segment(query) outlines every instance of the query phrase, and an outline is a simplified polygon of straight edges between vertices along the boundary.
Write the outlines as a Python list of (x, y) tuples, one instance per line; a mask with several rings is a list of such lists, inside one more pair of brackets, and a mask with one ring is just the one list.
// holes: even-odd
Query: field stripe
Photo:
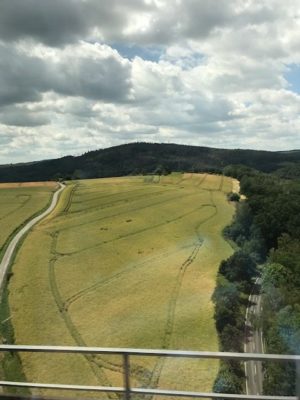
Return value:
[[(93, 218), (92, 221), (94, 222), (105, 220), (116, 217), (121, 215), (143, 210), (152, 207), (177, 200), (182, 198), (186, 198), (191, 196), (195, 196), (199, 194), (198, 192), (194, 192), (187, 194), (183, 194), (163, 200), (143, 206), (136, 207), (128, 209), (106, 216), (98, 218)], [(90, 224), (92, 222), (88, 220), (82, 223), (69, 226), (65, 228), (61, 228), (59, 231), (61, 232), (78, 227)]]
[(163, 222), (153, 225), (152, 226), (143, 228), (127, 234), (121, 235), (113, 239), (103, 241), (95, 245), (87, 247), (83, 249), (72, 252), (67, 252), (63, 253), (59, 252), (57, 253), (61, 256), (69, 256), (78, 254), (92, 249), (97, 248), (105, 244), (111, 243), (130, 237), (155, 229), (173, 223), (190, 215), (206, 207), (214, 207), (210, 204), (204, 204), (194, 209), (175, 218), (169, 219)]

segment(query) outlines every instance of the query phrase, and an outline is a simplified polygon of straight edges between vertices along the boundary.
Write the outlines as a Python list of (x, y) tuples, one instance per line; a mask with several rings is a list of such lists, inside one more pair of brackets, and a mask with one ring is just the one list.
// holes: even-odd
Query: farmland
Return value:
[[(215, 175), (179, 174), (164, 176), (132, 177), (74, 181), (69, 184), (62, 195), (57, 209), (29, 234), (17, 255), (13, 268), (14, 274), (9, 283), (9, 303), (16, 344), (80, 345), (116, 347), (163, 348), (216, 351), (218, 346), (213, 317), (213, 306), (210, 299), (215, 285), (215, 278), (220, 261), (231, 254), (232, 250), (221, 234), (223, 228), (231, 221), (234, 211), (233, 205), (227, 202), (225, 194), (232, 190), (232, 179)], [(35, 354), (21, 354), (24, 371), (29, 381), (121, 385), (122, 362), (116, 357), (92, 357), (55, 355), (51, 357)], [(196, 390), (210, 390), (218, 368), (217, 361), (199, 361), (151, 359), (134, 359), (132, 373), (133, 385)]]
[(35, 182), (37, 183), (29, 183), (15, 184), (11, 183), (7, 184), (0, 184), (0, 222), (1, 226), (0, 235), (0, 259), (3, 251), (8, 238), (12, 235), (13, 232), (27, 220), (46, 206), (50, 200), (50, 195), (56, 189), (57, 184), (53, 182), (41, 183)]

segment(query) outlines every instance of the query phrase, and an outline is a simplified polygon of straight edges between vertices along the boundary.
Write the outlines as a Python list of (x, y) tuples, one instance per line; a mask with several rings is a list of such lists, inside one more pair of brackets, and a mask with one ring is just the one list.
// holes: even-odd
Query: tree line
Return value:
[[(229, 259), (221, 262), (219, 269), (216, 288), (212, 298), (215, 304), (215, 322), (219, 334), (220, 350), (243, 352), (245, 311), (247, 306), (247, 300), (253, 286), (254, 277), (261, 273), (262, 287), (263, 314), (258, 322), (262, 325), (267, 353), (300, 354), (300, 192), (300, 183), (298, 179), (285, 179), (275, 173), (266, 174), (245, 166), (229, 166), (224, 169), (224, 174), (240, 179), (241, 191), (248, 199), (237, 204), (237, 210), (233, 223), (224, 230), (224, 235), (235, 243), (237, 250)], [(295, 395), (295, 364), (265, 363), (263, 367), (264, 371), (264, 395)], [(239, 393), (243, 392), (244, 373), (243, 364), (235, 362), (222, 362), (214, 387), (214, 391), (228, 393)]]

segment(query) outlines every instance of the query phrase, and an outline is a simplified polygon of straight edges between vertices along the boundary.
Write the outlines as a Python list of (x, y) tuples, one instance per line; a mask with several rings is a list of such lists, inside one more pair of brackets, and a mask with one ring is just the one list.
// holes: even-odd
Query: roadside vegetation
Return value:
[[(30, 219), (36, 214), (46, 208), (51, 199), (52, 192), (56, 189), (57, 184), (53, 182), (9, 184), (0, 184), (0, 222), (1, 226), (0, 235), (0, 262), (11, 237)], [(1, 298), (0, 307), (0, 339), (1, 343), (14, 343), (14, 335), (8, 301), (8, 294), (7, 285), (5, 282), (0, 293)], [(10, 380), (24, 380), (22, 369), (18, 355), (6, 353), (1, 355), (0, 376)], [(10, 270), (7, 275), (7, 283), (13, 274)], [(25, 389), (21, 393), (28, 393)], [(14, 392), (14, 389), (8, 390)]]
[(0, 261), (3, 254), (4, 249), (11, 235), (23, 225), (29, 219), (38, 212), (46, 207), (50, 200), (51, 194), (55, 189), (57, 185), (55, 182), (40, 182), (42, 183), (4, 184), (0, 184), (0, 222), (1, 226), (0, 235)]
[[(238, 205), (234, 222), (223, 231), (237, 246), (237, 252), (220, 265), (216, 288), (213, 297), (216, 306), (215, 311), (216, 324), (219, 334), (221, 349), (225, 351), (242, 351), (245, 308), (247, 304), (247, 298), (253, 282), (252, 277), (256, 274), (261, 274), (262, 284), (263, 314), (257, 323), (262, 326), (267, 353), (292, 354), (300, 354), (300, 298), (299, 293), (300, 277), (300, 183), (298, 179), (284, 179), (275, 174), (264, 174), (248, 167), (238, 165), (225, 167), (224, 173), (239, 179), (241, 184), (241, 192), (248, 199)], [(264, 363), (264, 395), (287, 395), (294, 396), (296, 391), (296, 373), (294, 364)], [(215, 391), (237, 393), (243, 390), (242, 383), (243, 369), (241, 364), (223, 363), (215, 384)], [(255, 265), (259, 265), (259, 270), (255, 271)]]
[[(28, 235), (17, 255), (13, 268), (14, 274), (9, 283), (9, 304), (16, 343), (37, 344), (188, 349), (218, 351), (218, 339), (213, 317), (214, 309), (211, 299), (219, 263), (234, 252), (222, 235), (222, 231), (230, 222), (235, 211), (234, 205), (225, 198), (232, 189), (232, 178), (206, 174), (176, 174), (75, 181), (70, 183), (62, 195), (57, 209)], [(122, 361), (116, 357), (89, 357), (65, 355), (45, 356), (38, 354), (21, 354), (23, 368), (28, 380), (46, 382), (120, 385), (122, 377)], [(133, 360), (132, 373), (133, 385), (210, 391), (219, 367), (216, 361), (202, 360), (198, 361), (138, 358)]]

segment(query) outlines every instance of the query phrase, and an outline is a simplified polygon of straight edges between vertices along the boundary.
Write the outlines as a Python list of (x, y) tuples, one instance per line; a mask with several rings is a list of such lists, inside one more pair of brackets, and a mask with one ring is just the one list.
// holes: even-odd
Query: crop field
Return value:
[[(28, 235), (17, 255), (13, 268), (14, 274), (9, 283), (9, 302), (16, 344), (73, 345), (113, 347), (161, 348), (218, 351), (218, 343), (213, 317), (213, 306), (211, 299), (219, 263), (233, 252), (222, 236), (222, 229), (231, 222), (235, 207), (226, 200), (226, 193), (232, 190), (232, 179), (215, 175), (175, 173), (167, 176), (130, 177), (75, 181), (69, 184), (61, 196), (58, 208)], [(76, 355), (55, 355), (21, 354), (23, 369), (29, 381), (122, 386), (122, 361), (116, 356), (85, 357)], [(155, 358), (132, 358), (132, 385), (191, 390), (210, 391), (218, 369), (217, 361)]]
[(41, 183), (38, 182), (34, 183), (24, 183), (16, 184), (10, 183), (6, 184), (0, 183), (0, 223), (1, 227), (0, 232), (0, 259), (3, 252), (3, 249), (8, 239), (16, 229), (34, 214), (46, 207), (51, 198), (51, 194), (56, 188), (57, 184), (53, 182)]

